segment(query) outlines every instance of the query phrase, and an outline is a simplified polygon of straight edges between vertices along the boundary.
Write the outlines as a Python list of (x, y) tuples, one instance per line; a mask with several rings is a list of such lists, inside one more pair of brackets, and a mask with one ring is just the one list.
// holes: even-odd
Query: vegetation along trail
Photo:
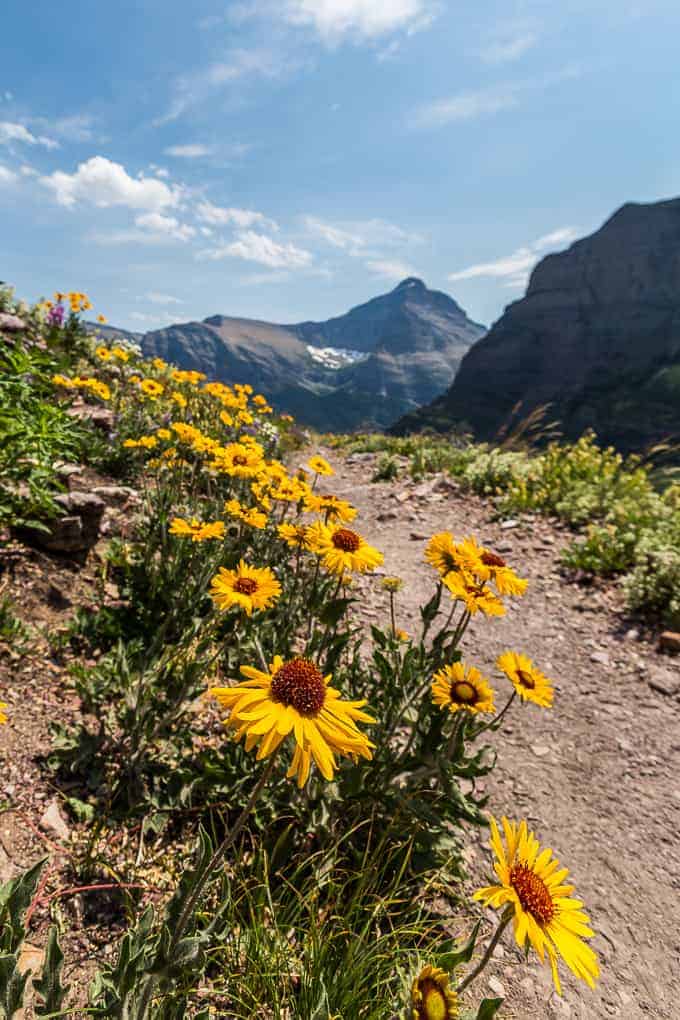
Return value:
[[(355, 454), (345, 459), (326, 451), (337, 472), (332, 490), (358, 507), (364, 535), (385, 553), (384, 574), (401, 576), (405, 586), (398, 596), (398, 625), (413, 633), (430, 579), (422, 558), (426, 541), (435, 531), (450, 530), (458, 538), (471, 533), (502, 556), (531, 584), (520, 604), (511, 600), (506, 617), (472, 623), (464, 642), (465, 658), (492, 676), (494, 658), (507, 647), (526, 651), (556, 683), (555, 705), (549, 712), (530, 704), (515, 712), (505, 729), (497, 767), (486, 781), (492, 813), (527, 817), (544, 843), (568, 864), (577, 889), (589, 909), (597, 936), (593, 944), (601, 956), (602, 976), (594, 992), (574, 980), (562, 1000), (553, 991), (548, 967), (517, 968), (514, 943), (506, 939), (486, 977), (491, 994), (508, 993), (503, 1016), (584, 1019), (607, 1018), (671, 1020), (680, 1016), (680, 875), (678, 870), (677, 835), (680, 830), (680, 792), (676, 765), (680, 751), (680, 670), (672, 657), (659, 652), (624, 619), (616, 589), (572, 584), (560, 574), (558, 555), (570, 536), (542, 517), (503, 522), (494, 520), (493, 506), (472, 494), (463, 494), (442, 474), (423, 481), (372, 482), (374, 454)], [(372, 580), (358, 581), (362, 614), (369, 623), (382, 618), (387, 610), (385, 593)], [(486, 834), (466, 853), (473, 883), (492, 869)]]

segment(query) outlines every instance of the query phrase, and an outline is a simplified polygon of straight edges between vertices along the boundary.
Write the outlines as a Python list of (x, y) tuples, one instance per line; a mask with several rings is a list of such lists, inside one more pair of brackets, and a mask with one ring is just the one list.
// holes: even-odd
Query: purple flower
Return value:
[(48, 325), (61, 327), (64, 319), (64, 307), (60, 304), (56, 304), (49, 310), (47, 318), (48, 320)]

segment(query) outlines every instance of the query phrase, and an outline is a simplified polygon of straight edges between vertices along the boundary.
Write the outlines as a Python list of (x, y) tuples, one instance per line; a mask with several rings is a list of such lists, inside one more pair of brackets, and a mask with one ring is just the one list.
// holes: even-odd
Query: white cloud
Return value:
[(580, 76), (580, 68), (574, 64), (534, 79), (513, 82), (478, 90), (460, 92), (452, 96), (430, 102), (419, 108), (411, 119), (412, 126), (418, 128), (434, 128), (443, 126), (451, 122), (467, 121), (518, 107), (522, 96), (532, 92), (542, 90)]
[(18, 175), (0, 163), (0, 186), (10, 185), (14, 183), (18, 180)]
[(135, 311), (130, 313), (129, 318), (142, 324), (151, 326), (153, 328), (161, 328), (168, 325), (174, 321), (174, 317), (171, 312), (167, 311), (161, 312), (156, 312), (148, 313)]
[(489, 262), (474, 264), (462, 270), (449, 274), (448, 279), (452, 282), (482, 277), (504, 279), (506, 287), (521, 288), (526, 285), (531, 271), (540, 257), (549, 250), (568, 244), (578, 236), (578, 232), (572, 227), (562, 227), (539, 238), (530, 244), (519, 248), (509, 255)]
[(175, 83), (175, 95), (167, 112), (155, 121), (157, 126), (176, 119), (192, 107), (207, 100), (212, 93), (239, 80), (251, 78), (275, 78), (291, 69), (291, 62), (282, 56), (263, 49), (239, 49), (231, 52), (226, 60), (211, 65), (206, 69), (180, 76)]
[(312, 27), (324, 40), (331, 43), (348, 36), (352, 36), (370, 40), (398, 30), (416, 31), (424, 27), (432, 21), (435, 13), (432, 5), (424, 0), (288, 0), (283, 15), (293, 24)]
[(454, 121), (472, 120), (484, 115), (491, 115), (503, 110), (510, 109), (518, 105), (517, 86), (509, 85), (503, 88), (491, 88), (474, 91), (462, 92), (450, 97), (432, 102), (420, 108), (414, 119), (414, 125), (420, 127), (438, 127)]
[(200, 144), (184, 144), (182, 145), (174, 145), (166, 148), (163, 152), (167, 155), (179, 158), (186, 158), (190, 159), (204, 157), (212, 154), (213, 150), (211, 147)]
[(148, 212), (135, 217), (133, 228), (105, 233), (94, 234), (91, 239), (95, 242), (102, 245), (137, 244), (162, 245), (173, 242), (186, 242), (192, 239), (196, 234), (196, 229), (189, 225), (183, 224), (175, 217), (156, 212)]
[(371, 260), (367, 262), (367, 267), (374, 273), (384, 278), (396, 281), (400, 281), (408, 277), (419, 275), (412, 267), (405, 263), (399, 261), (381, 260)]
[(48, 137), (35, 135), (21, 124), (4, 121), (0, 123), (0, 144), (9, 144), (16, 142), (33, 145), (40, 145), (49, 149), (54, 149), (59, 147), (58, 142)]
[(194, 227), (179, 222), (175, 217), (162, 214), (158, 212), (148, 212), (135, 217), (135, 225), (148, 233), (152, 238), (166, 238), (182, 241), (187, 241), (197, 233)]
[(509, 63), (517, 60), (537, 44), (539, 36), (534, 32), (528, 31), (526, 32), (498, 38), (480, 49), (479, 56), (485, 63), (494, 64)]
[(156, 292), (148, 292), (142, 297), (138, 298), (138, 300), (145, 300), (153, 304), (170, 305), (178, 305), (184, 303), (182, 300), (174, 296)]
[(52, 129), (57, 136), (73, 142), (86, 142), (91, 140), (93, 136), (93, 118), (87, 114), (74, 114), (57, 119), (56, 121), (50, 122)]
[(40, 175), (37, 170), (28, 164), (22, 164), (19, 171), (22, 176), (27, 177), (36, 177)]
[(141, 175), (137, 178), (131, 177), (122, 165), (101, 156), (95, 156), (80, 164), (74, 174), (58, 171), (41, 179), (43, 184), (52, 190), (58, 203), (70, 208), (79, 202), (88, 203), (101, 208), (120, 206), (157, 212), (170, 206), (176, 205), (178, 201), (178, 192), (161, 181)]
[(275, 231), (279, 229), (276, 223), (257, 211), (238, 208), (226, 208), (215, 205), (207, 200), (197, 203), (196, 212), (197, 217), (201, 222), (216, 226), (233, 226), (243, 230), (255, 226), (263, 227)]
[(233, 257), (256, 262), (277, 269), (299, 269), (310, 265), (313, 260), (312, 254), (291, 244), (282, 244), (265, 235), (249, 230), (240, 232), (234, 241), (203, 252), (202, 257), (214, 260)]
[(307, 215), (304, 219), (305, 228), (309, 234), (320, 238), (332, 247), (345, 251), (349, 255), (355, 257), (364, 257), (373, 254), (379, 258), (383, 248), (392, 249), (419, 243), (423, 240), (418, 235), (412, 234), (389, 222), (378, 218), (362, 221), (345, 221), (338, 223), (332, 223)]

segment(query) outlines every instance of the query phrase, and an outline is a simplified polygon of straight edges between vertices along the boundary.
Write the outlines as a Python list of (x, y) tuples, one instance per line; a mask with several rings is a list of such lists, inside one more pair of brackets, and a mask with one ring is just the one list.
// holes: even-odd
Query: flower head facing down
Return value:
[(413, 1011), (413, 1020), (455, 1020), (459, 1015), (457, 994), (449, 987), (449, 978), (445, 971), (426, 964), (417, 976), (413, 983), (411, 996)]
[(542, 849), (534, 834), (529, 830), (525, 821), (518, 823), (502, 819), (505, 841), (504, 847), (496, 820), (491, 818), (491, 846), (496, 858), (494, 867), (499, 883), (478, 890), (473, 897), (496, 909), (507, 906), (512, 912), (515, 938), (521, 949), (527, 943), (536, 950), (542, 962), (548, 956), (556, 989), (561, 994), (556, 958), (561, 957), (572, 972), (593, 988), (599, 975), (598, 957), (585, 940), (593, 936), (588, 915), (583, 910), (581, 901), (571, 897), (575, 886), (564, 883), (569, 869), (561, 868), (551, 849)]
[(348, 528), (325, 524), (318, 521), (307, 528), (307, 540), (310, 549), (321, 557), (323, 565), (331, 572), (341, 576), (348, 572), (370, 572), (382, 564), (384, 559), (382, 553), (370, 545), (356, 532)]
[(281, 656), (274, 656), (267, 672), (248, 666), (241, 667), (241, 673), (246, 679), (233, 687), (211, 689), (210, 694), (231, 712), (225, 724), (235, 730), (234, 738), (238, 741), (244, 738), (247, 752), (259, 744), (257, 758), (262, 759), (273, 753), (287, 736), (292, 734), (296, 743), (288, 774), (289, 779), (296, 775), (299, 787), (305, 786), (313, 760), (326, 780), (332, 780), (337, 766), (335, 755), (360, 756), (370, 760), (373, 745), (358, 728), (357, 722), (372, 723), (374, 719), (362, 710), (366, 701), (344, 701), (337, 690), (329, 686), (330, 675), (324, 676), (313, 661), (299, 657), (285, 662)]
[(227, 610), (237, 605), (250, 617), (253, 611), (268, 609), (278, 598), (281, 592), (281, 585), (268, 567), (258, 568), (250, 566), (242, 559), (235, 570), (221, 568), (211, 583), (210, 593), (213, 600), (220, 609)]
[(491, 713), (495, 711), (493, 690), (478, 669), (460, 662), (444, 667), (434, 675), (431, 687), (434, 703), (454, 713), (462, 711), (472, 714), (483, 713)]
[(509, 678), (521, 700), (530, 701), (542, 707), (549, 708), (553, 706), (554, 690), (551, 681), (538, 669), (534, 665), (531, 659), (526, 655), (511, 651), (505, 651), (498, 658), (496, 662), (497, 667)]
[(357, 515), (357, 510), (348, 502), (332, 494), (318, 495), (310, 492), (304, 498), (304, 512), (322, 514), (326, 523), (340, 521), (347, 523), (351, 522)]
[(472, 574), (481, 581), (490, 581), (494, 583), (500, 595), (522, 596), (528, 587), (528, 582), (518, 576), (502, 557), (490, 549), (479, 545), (473, 537), (468, 537), (456, 545), (456, 555), (460, 568)]

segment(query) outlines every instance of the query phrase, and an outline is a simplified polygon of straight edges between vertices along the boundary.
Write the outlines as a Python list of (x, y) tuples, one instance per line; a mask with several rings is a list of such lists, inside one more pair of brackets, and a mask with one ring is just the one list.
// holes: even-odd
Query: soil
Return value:
[[(384, 574), (402, 577), (397, 625), (414, 634), (418, 623), (418, 608), (432, 596), (434, 575), (422, 558), (428, 537), (445, 529), (460, 537), (473, 534), (531, 582), (524, 598), (512, 600), (505, 618), (474, 618), (464, 640), (464, 657), (493, 679), (495, 657), (506, 648), (526, 652), (555, 683), (556, 697), (552, 711), (530, 706), (511, 711), (509, 722), (495, 737), (499, 762), (486, 781), (490, 810), (496, 817), (525, 818), (543, 844), (551, 847), (569, 871), (598, 934), (592, 943), (600, 957), (602, 976), (594, 992), (563, 968), (563, 998), (553, 991), (549, 967), (541, 967), (536, 956), (526, 965), (509, 935), (480, 980), (477, 992), (507, 997), (500, 1016), (522, 1020), (599, 1020), (603, 1018), (677, 1020), (680, 1016), (680, 790), (676, 772), (680, 746), (680, 669), (675, 659), (659, 651), (640, 626), (625, 619), (621, 595), (614, 585), (579, 585), (562, 574), (559, 552), (574, 536), (555, 522), (535, 516), (504, 522), (496, 520), (492, 503), (459, 491), (453, 482), (438, 475), (423, 482), (370, 482), (375, 463), (369, 454), (342, 459), (331, 451), (323, 451), (336, 469), (331, 491), (358, 506), (357, 528), (385, 554)], [(486, 834), (477, 839), (471, 833), (469, 891), (485, 883), (493, 865)], [(362, 583), (365, 619), (386, 620), (386, 596), (373, 581)], [(493, 914), (488, 912), (488, 931), (492, 932)]]
[[(530, 516), (506, 523), (495, 519), (492, 503), (461, 492), (439, 475), (418, 483), (403, 480), (371, 483), (375, 459), (365, 455), (347, 459), (332, 451), (323, 451), (338, 472), (324, 487), (358, 506), (357, 528), (386, 555), (378, 576), (398, 574), (405, 582), (398, 599), (399, 627), (415, 632), (419, 608), (433, 593), (433, 574), (423, 561), (425, 542), (435, 531), (450, 530), (459, 537), (473, 533), (531, 581), (525, 598), (512, 600), (505, 618), (474, 620), (463, 642), (465, 657), (493, 677), (494, 659), (506, 647), (526, 652), (554, 680), (557, 694), (551, 712), (531, 706), (514, 712), (497, 738), (498, 766), (485, 781), (491, 812), (526, 819), (544, 844), (550, 845), (569, 869), (598, 934), (592, 943), (601, 957), (602, 977), (594, 993), (563, 970), (564, 998), (555, 995), (549, 971), (533, 956), (527, 965), (507, 935), (474, 993), (507, 997), (500, 1016), (508, 1020), (597, 1020), (601, 1018), (680, 1020), (680, 792), (675, 764), (680, 750), (680, 669), (675, 659), (658, 651), (654, 635), (624, 616), (622, 599), (614, 584), (579, 584), (561, 572), (558, 554), (573, 537), (556, 522)], [(78, 606), (89, 606), (102, 597), (97, 549), (82, 563), (16, 545), (4, 556), (0, 584), (34, 632), (27, 651), (18, 640), (0, 648), (0, 698), (9, 704), (10, 723), (1, 732), (5, 755), (0, 788), (0, 882), (42, 858), (48, 859), (44, 885), (29, 927), (27, 955), (39, 960), (54, 902), (66, 916), (66, 976), (74, 986), (70, 1001), (82, 1004), (95, 957), (112, 953), (124, 918), (118, 899), (108, 907), (104, 893), (71, 893), (78, 881), (69, 861), (82, 831), (63, 806), (64, 788), (53, 786), (41, 759), (51, 745), (50, 722), (77, 719), (80, 705), (64, 662), (54, 655), (41, 630), (63, 631)], [(472, 829), (466, 854), (469, 891), (486, 881), (492, 863), (485, 832)], [(359, 582), (363, 617), (368, 623), (386, 618), (387, 602), (379, 583), (368, 578)], [(484, 915), (484, 933), (493, 931), (492, 912)], [(87, 911), (96, 899), (96, 917), (88, 922)], [(137, 836), (120, 832), (126, 845)]]

